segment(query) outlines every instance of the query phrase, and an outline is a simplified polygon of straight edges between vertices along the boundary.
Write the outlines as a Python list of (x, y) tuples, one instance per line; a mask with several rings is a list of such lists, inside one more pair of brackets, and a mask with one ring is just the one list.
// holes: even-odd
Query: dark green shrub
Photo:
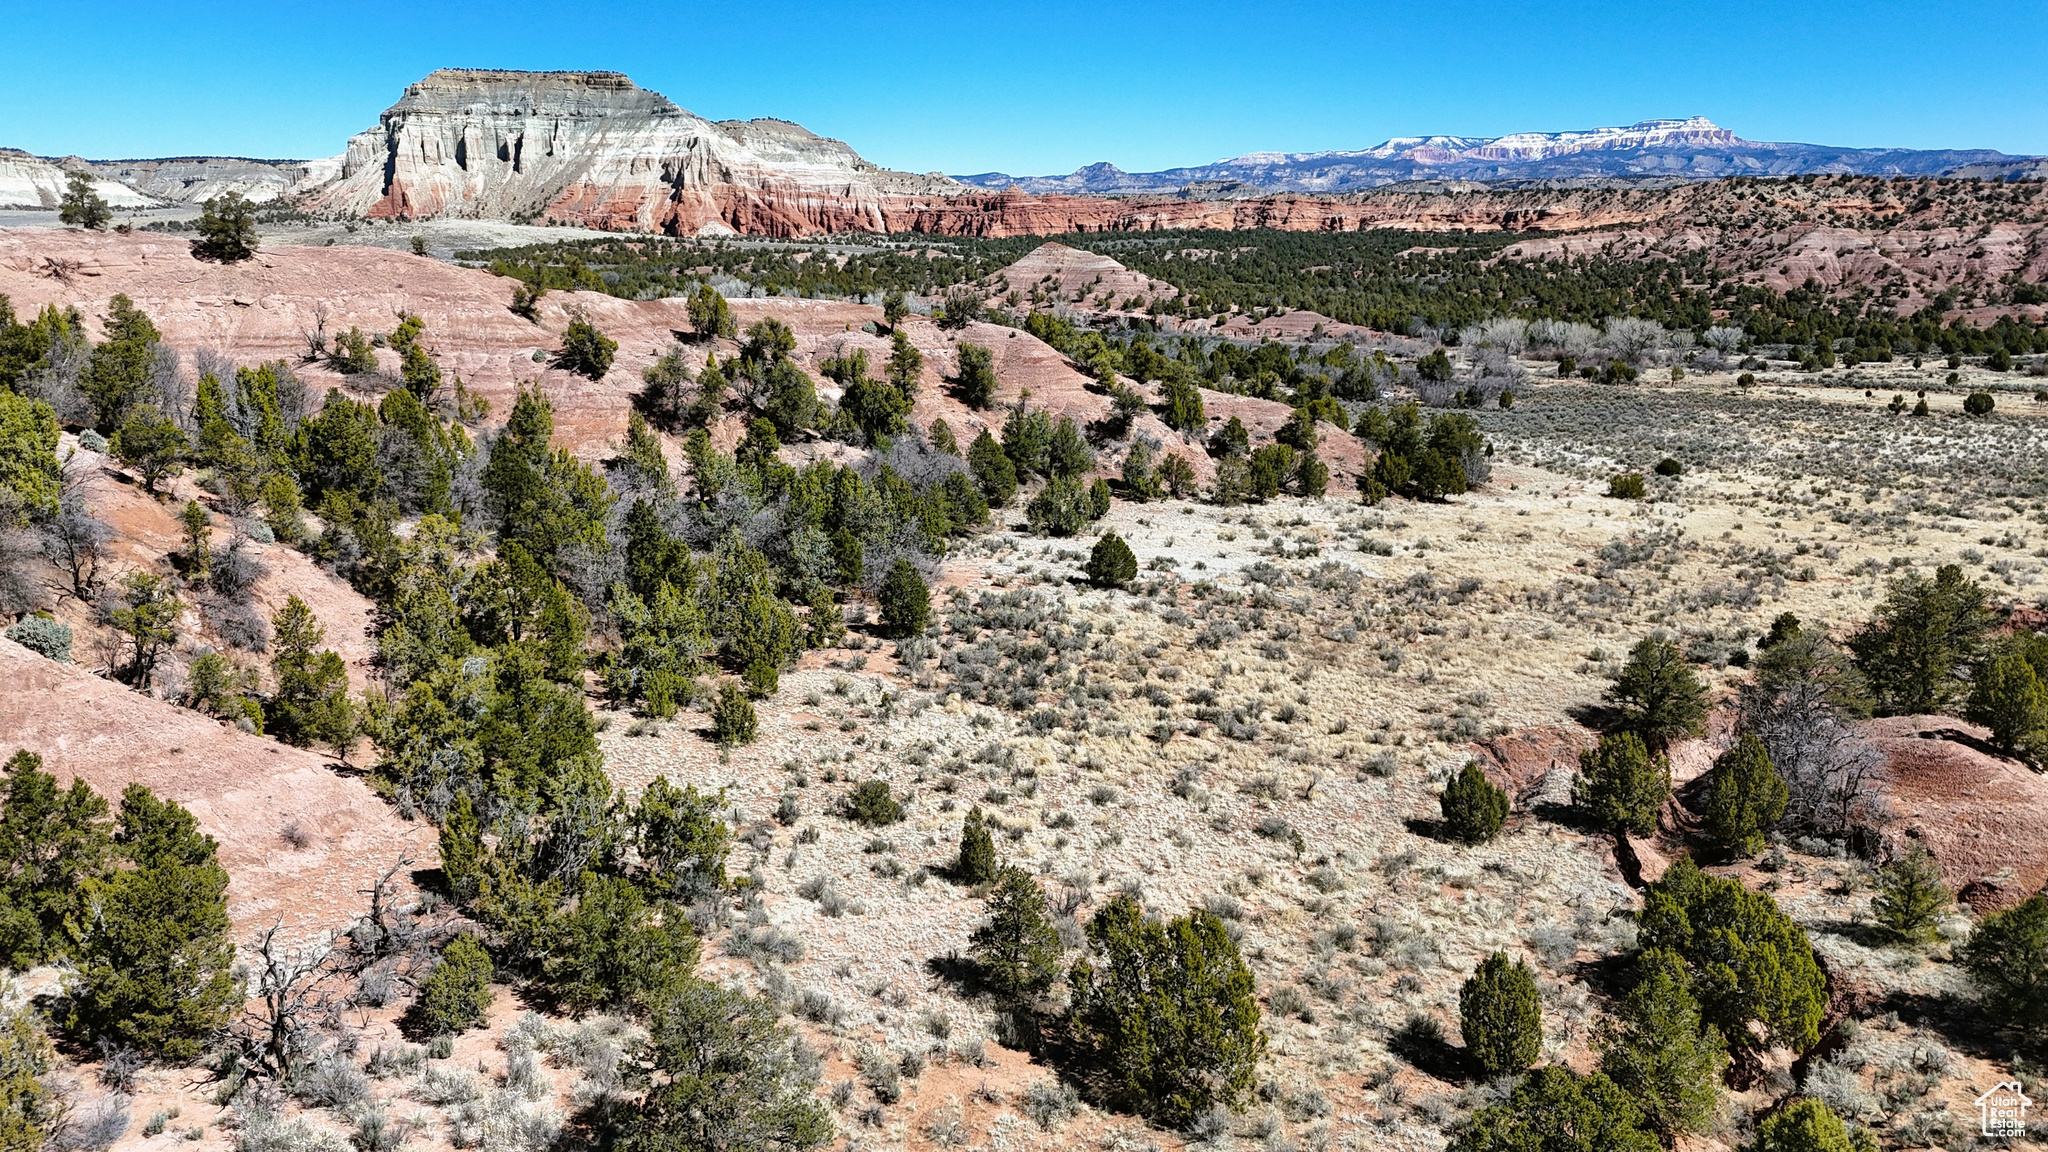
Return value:
[(1943, 881), (1932, 857), (1924, 845), (1915, 844), (1911, 853), (1888, 862), (1879, 869), (1879, 893), (1872, 903), (1872, 913), (1882, 934), (1899, 943), (1923, 943), (1934, 939), (1936, 923), (1952, 904), (1952, 898)]
[(981, 809), (975, 805), (965, 818), (957, 856), (953, 870), (956, 878), (965, 884), (980, 884), (995, 878), (998, 864), (993, 838), (987, 829)]
[(116, 457), (139, 472), (146, 492), (155, 495), (157, 484), (167, 477), (178, 475), (189, 447), (186, 435), (171, 418), (162, 414), (154, 404), (140, 403), (130, 409), (125, 420), (111, 438), (110, 449)]
[(1027, 521), (1034, 532), (1060, 537), (1076, 535), (1090, 522), (1092, 508), (1088, 493), (1073, 478), (1055, 476), (1026, 506)]
[(995, 877), (996, 884), (987, 901), (988, 922), (974, 931), (971, 940), (973, 954), (980, 967), (982, 980), (1000, 995), (1014, 999), (1044, 994), (1058, 976), (1062, 952), (1058, 932), (1049, 917), (1044, 893), (1029, 871), (1013, 866), (1001, 868)]
[(1459, 774), (1446, 787), (1440, 798), (1446, 833), (1453, 839), (1475, 845), (1490, 841), (1501, 829), (1509, 809), (1509, 802), (1505, 792), (1491, 783), (1477, 761), (1469, 761)]
[(203, 214), (194, 226), (200, 237), (191, 243), (191, 252), (196, 259), (228, 263), (234, 263), (252, 258), (259, 246), (253, 207), (240, 193), (230, 192), (223, 196), (205, 200)]
[(1963, 403), (1963, 409), (1966, 414), (1972, 416), (1982, 416), (1990, 414), (1995, 409), (1995, 399), (1990, 393), (1978, 391), (1968, 394)]
[(1479, 1109), (1464, 1132), (1450, 1143), (1448, 1152), (1660, 1152), (1658, 1138), (1644, 1129), (1642, 1114), (1629, 1095), (1598, 1071), (1581, 1078), (1565, 1067), (1550, 1064), (1523, 1078), (1506, 1102)]
[(1200, 431), (1206, 424), (1203, 402), (1197, 385), (1179, 377), (1172, 377), (1162, 383), (1162, 390), (1165, 402), (1162, 418), (1169, 428), (1184, 433)]
[(1653, 636), (1638, 642), (1632, 649), (1629, 660), (1605, 694), (1605, 701), (1616, 710), (1620, 728), (1637, 734), (1648, 749), (1662, 749), (1672, 738), (1698, 733), (1708, 710), (1705, 689), (1672, 642)]
[(1251, 454), (1247, 470), (1248, 496), (1255, 501), (1262, 502), (1278, 496), (1290, 474), (1294, 471), (1297, 461), (1297, 452), (1283, 443), (1263, 446)]
[(1299, 495), (1310, 498), (1322, 498), (1327, 492), (1329, 476), (1328, 467), (1313, 450), (1302, 453), (1299, 457), (1292, 481), (1293, 490)]
[(553, 357), (554, 366), (582, 375), (593, 380), (600, 380), (609, 371), (618, 347), (617, 342), (607, 337), (585, 318), (578, 316), (571, 321), (564, 333), (561, 348)]
[(1763, 849), (1766, 834), (1783, 817), (1789, 798), (1789, 789), (1773, 764), (1762, 742), (1755, 735), (1743, 734), (1731, 748), (1717, 757), (1710, 780), (1706, 809), (1706, 832), (1711, 839), (1733, 854), (1750, 857)]
[(728, 304), (720, 293), (707, 284), (700, 286), (688, 301), (687, 311), (692, 331), (699, 340), (709, 340), (719, 337), (735, 337), (737, 329)]
[(2044, 742), (2048, 742), (2048, 695), (2031, 663), (2022, 655), (2016, 652), (2004, 654), (1986, 664), (1974, 680), (1965, 713), (1966, 717), (1990, 729), (1993, 746), (2007, 755), (2020, 754), (2030, 761), (2037, 758)]
[(979, 345), (963, 343), (959, 347), (959, 369), (956, 379), (956, 396), (964, 404), (976, 410), (985, 410), (993, 404), (998, 384), (990, 350)]
[(1533, 975), (1524, 962), (1511, 962), (1505, 953), (1495, 952), (1485, 959), (1463, 985), (1460, 994), (1461, 1023), (1468, 1061), (1486, 1079), (1522, 1071), (1535, 1061), (1541, 1050), (1542, 1036), (1540, 1002)]
[(894, 798), (887, 783), (878, 779), (870, 779), (862, 782), (848, 793), (844, 807), (845, 813), (849, 819), (867, 826), (883, 826), (901, 821), (905, 817), (902, 803)]
[(1224, 458), (1243, 458), (1249, 456), (1250, 451), (1248, 431), (1238, 416), (1232, 416), (1217, 432), (1212, 438), (1211, 451), (1214, 455)]
[[(1818, 1026), (1828, 1001), (1826, 981), (1803, 930), (1782, 913), (1768, 894), (1748, 891), (1738, 880), (1708, 876), (1688, 858), (1682, 858), (1646, 891), (1644, 908), (1639, 917), (1639, 942), (1645, 951), (1668, 950), (1684, 958), (1703, 1014), (1729, 1044), (1758, 1049), (1766, 1044), (1804, 1052), (1818, 1041)], [(1749, 1029), (1752, 1021), (1764, 1026), (1761, 1040)]]
[(2048, 894), (2038, 893), (2018, 906), (1986, 916), (1976, 927), (1959, 954), (1964, 968), (1984, 993), (1986, 1005), (1996, 1018), (2024, 1031), (2048, 1026)]
[(1634, 500), (1643, 499), (1646, 495), (1646, 487), (1644, 479), (1640, 473), (1622, 473), (1610, 477), (1606, 494), (1611, 498)]
[(1716, 1119), (1722, 1071), (1727, 1062), (1725, 1043), (1716, 1028), (1703, 1022), (1684, 960), (1672, 952), (1650, 951), (1637, 957), (1631, 986), (1614, 1017), (1601, 1023), (1595, 1043), (1601, 1054), (1600, 1070), (1636, 1100), (1649, 1125), (1669, 1141), (1680, 1135), (1705, 1133)]
[(455, 1034), (486, 1023), (493, 996), (490, 983), (494, 968), (490, 955), (482, 943), (472, 935), (464, 934), (456, 937), (443, 948), (439, 962), (421, 986), (417, 1014), (423, 1028), (433, 1035)]
[(74, 170), (67, 173), (67, 187), (60, 200), (59, 221), (64, 225), (96, 231), (105, 230), (111, 222), (112, 212), (108, 202), (96, 192), (93, 178), (89, 172)]
[(1580, 754), (1580, 770), (1573, 786), (1573, 801), (1588, 817), (1604, 828), (1647, 836), (1654, 830), (1663, 804), (1670, 791), (1670, 763), (1664, 753), (1650, 754), (1639, 736), (1632, 732), (1603, 734), (1596, 748)]
[(1116, 533), (1107, 533), (1094, 545), (1084, 570), (1090, 581), (1098, 587), (1122, 587), (1137, 576), (1138, 566), (1135, 556), (1125, 541)]
[(1237, 1108), (1253, 1085), (1257, 1063), (1266, 1048), (1252, 976), (1220, 918), (1201, 910), (1167, 922), (1148, 921), (1135, 898), (1121, 893), (1096, 913), (1086, 927), (1092, 956), (1076, 962), (1068, 976), (1074, 999), (1068, 1016), (1076, 1042), (1093, 1054), (1104, 1069), (1110, 1103), (1178, 1128), (1214, 1107)]
[(1112, 505), (1112, 495), (1107, 479), (1097, 477), (1086, 490), (1086, 514), (1090, 521), (1099, 520), (1108, 513)]
[(672, 981), (646, 998), (650, 1061), (660, 1074), (637, 1111), (625, 1122), (627, 1147), (654, 1152), (718, 1149), (722, 1152), (804, 1152), (833, 1139), (831, 1112), (817, 1096), (818, 1064), (814, 1055), (780, 1020), (781, 1008), (772, 1000), (750, 997), (699, 978)]
[(925, 582), (908, 560), (897, 559), (885, 577), (878, 594), (881, 622), (886, 633), (898, 638), (922, 635), (929, 623), (930, 611), (929, 591)]
[(1932, 580), (1915, 575), (1891, 582), (1886, 598), (1868, 624), (1849, 639), (1848, 644), (1876, 699), (1880, 715), (1902, 715), (1946, 712), (1957, 704), (1965, 682), (1958, 672), (1980, 660), (1991, 619), (1984, 588), (1953, 564), (1940, 566)]
[(713, 738), (717, 743), (728, 746), (749, 743), (755, 739), (757, 731), (757, 717), (755, 708), (747, 690), (729, 681), (721, 685), (712, 714)]
[(1665, 457), (1657, 463), (1654, 470), (1657, 475), (1668, 477), (1678, 477), (1684, 473), (1684, 465), (1674, 457)]
[(217, 863), (215, 842), (198, 831), (196, 821), (178, 804), (158, 800), (148, 788), (132, 783), (123, 794), (116, 842), (136, 867), (80, 880), (79, 905), (94, 910), (77, 928), (73, 952), (77, 968), (70, 982), (70, 1028), (170, 1060), (190, 1060), (240, 1012), (245, 994), (233, 972), (232, 926), (226, 908), (227, 873)]
[[(19, 502), (5, 513), (11, 521), (17, 511), (26, 511), (33, 519), (45, 519), (57, 513), (63, 476), (56, 450), (60, 437), (55, 413), (47, 402), (0, 390), (0, 489), (10, 490)], [(0, 334), (8, 330), (0, 323)]]
[(1820, 1099), (1806, 1098), (1795, 1102), (1759, 1123), (1755, 1141), (1743, 1146), (1743, 1152), (1878, 1152), (1879, 1145), (1872, 1131), (1860, 1128), (1852, 1134), (1840, 1119)]
[(672, 901), (686, 905), (724, 894), (730, 887), (725, 864), (732, 842), (732, 830), (718, 814), (725, 804), (724, 792), (701, 793), (691, 784), (679, 789), (659, 776), (643, 792), (631, 815), (632, 840), (643, 870), (637, 879), (646, 887)]
[(633, 1003), (649, 992), (692, 972), (698, 959), (698, 943), (682, 908), (651, 906), (633, 878), (585, 873), (579, 882), (574, 910), (558, 917), (551, 927), (541, 968), (549, 987), (574, 1011)]
[(967, 456), (969, 471), (991, 507), (1001, 507), (1007, 504), (1016, 491), (1018, 484), (1016, 469), (1008, 454), (987, 428), (983, 428), (971, 444)]
[(76, 776), (68, 789), (60, 789), (54, 776), (42, 771), (42, 757), (24, 749), (16, 751), (5, 766), (4, 814), (0, 814), (0, 964), (22, 972), (59, 955), (66, 941), (66, 923), (78, 916), (81, 883), (105, 870), (111, 848), (107, 802)]

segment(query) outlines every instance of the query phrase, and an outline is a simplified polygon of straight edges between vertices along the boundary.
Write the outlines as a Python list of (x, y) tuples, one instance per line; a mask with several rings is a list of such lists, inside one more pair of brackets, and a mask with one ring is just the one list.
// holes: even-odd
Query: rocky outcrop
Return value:
[[(58, 162), (11, 149), (0, 149), (0, 209), (57, 209), (70, 178), (66, 166)], [(95, 190), (112, 206), (121, 208), (150, 206), (155, 203), (154, 199), (112, 179), (100, 178), (95, 180)]]
[(406, 219), (448, 216), (560, 221), (604, 229), (692, 234), (726, 231), (775, 235), (883, 229), (881, 202), (894, 196), (943, 195), (960, 187), (945, 178), (894, 172), (869, 164), (846, 145), (780, 120), (710, 123), (617, 73), (440, 70), (409, 88), (374, 128), (351, 138), (338, 180), (310, 197), (315, 207), (352, 215)]
[(85, 163), (95, 174), (167, 204), (197, 205), (234, 192), (255, 203), (271, 202), (324, 186), (337, 178), (341, 170), (341, 157), (313, 160), (270, 160), (226, 157), (185, 157), (156, 159), (92, 161)]
[(1880, 802), (1865, 811), (1866, 824), (1888, 853), (1905, 852), (1916, 842), (1929, 849), (1949, 889), (1979, 914), (2014, 906), (2048, 885), (2048, 777), (1994, 754), (1982, 728), (1944, 716), (1910, 716), (1869, 721), (1863, 732), (1884, 758), (1875, 791)]

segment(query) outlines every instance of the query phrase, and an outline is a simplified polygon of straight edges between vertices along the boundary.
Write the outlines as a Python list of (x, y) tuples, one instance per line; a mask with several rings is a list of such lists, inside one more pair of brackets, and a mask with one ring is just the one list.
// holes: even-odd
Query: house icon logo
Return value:
[(2033, 1103), (2021, 1090), (2021, 1085), (2016, 1081), (2006, 1081), (1998, 1084), (1973, 1101), (1980, 1110), (1982, 1134), (1988, 1137), (2018, 1137), (2025, 1133), (2026, 1111)]

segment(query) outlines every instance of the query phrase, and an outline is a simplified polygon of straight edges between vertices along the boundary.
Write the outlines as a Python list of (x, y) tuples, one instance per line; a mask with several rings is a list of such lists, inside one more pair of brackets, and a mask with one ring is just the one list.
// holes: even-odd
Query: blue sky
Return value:
[(523, 2), (519, 3), (117, 3), (0, 1), (9, 65), (0, 71), (0, 146), (101, 158), (211, 153), (279, 157), (333, 156), (416, 78), (439, 66), (617, 70), (712, 119), (776, 115), (844, 140), (879, 164), (916, 171), (1058, 173), (1105, 158), (1133, 171), (1204, 162), (1248, 151), (1366, 147), (1392, 135), (1570, 129), (1700, 113), (1749, 138), (1864, 146), (1989, 147), (2012, 153), (2048, 153), (2048, 3), (1773, 2), (1628, 4), (1611, 2), (1251, 3), (996, 3), (962, 0), (947, 4)]

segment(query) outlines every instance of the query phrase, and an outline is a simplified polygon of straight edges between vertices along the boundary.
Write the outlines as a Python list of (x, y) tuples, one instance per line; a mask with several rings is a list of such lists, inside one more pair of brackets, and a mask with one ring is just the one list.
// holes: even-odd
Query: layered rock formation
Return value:
[[(0, 209), (54, 209), (58, 207), (68, 184), (68, 171), (60, 163), (13, 149), (0, 149)], [(113, 207), (144, 207), (155, 203), (152, 198), (114, 180), (101, 178), (95, 180), (95, 190)]]
[(374, 128), (351, 139), (338, 180), (311, 196), (314, 207), (353, 215), (408, 219), (447, 216), (562, 221), (598, 228), (692, 234), (723, 231), (783, 235), (820, 231), (883, 230), (883, 201), (908, 195), (939, 196), (961, 189), (948, 179), (889, 171), (868, 163), (842, 142), (819, 137), (794, 124), (773, 120), (712, 123), (615, 73), (536, 73), (442, 69), (409, 88)]
[(227, 157), (182, 157), (159, 159), (92, 161), (86, 164), (98, 175), (167, 204), (193, 205), (234, 192), (256, 203), (271, 202), (324, 186), (340, 176), (341, 157), (312, 160), (270, 160)]

